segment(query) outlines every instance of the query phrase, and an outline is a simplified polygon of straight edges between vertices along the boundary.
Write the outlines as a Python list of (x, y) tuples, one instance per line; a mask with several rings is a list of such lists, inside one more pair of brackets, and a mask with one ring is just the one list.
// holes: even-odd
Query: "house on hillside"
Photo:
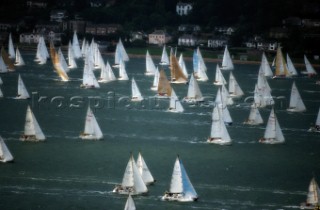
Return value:
[(52, 10), (50, 14), (50, 21), (54, 22), (58, 22), (60, 23), (68, 17), (67, 12), (66, 10)]
[(188, 47), (193, 46), (191, 47), (196, 46), (197, 42), (197, 40), (195, 36), (189, 34), (186, 34), (182, 35), (182, 36), (178, 38), (178, 46), (186, 46)]
[(223, 47), (228, 44), (228, 41), (226, 37), (224, 36), (212, 36), (212, 37), (208, 39), (208, 48), (218, 48)]
[(191, 3), (188, 3), (178, 2), (176, 6), (176, 10), (177, 14), (181, 16), (186, 15), (187, 15), (192, 11), (193, 7)]
[(121, 30), (122, 30), (122, 26), (118, 24), (87, 24), (85, 29), (85, 33), (92, 34), (92, 35), (105, 36), (109, 34), (112, 34), (117, 32)]
[(164, 31), (162, 30), (157, 30), (152, 33), (148, 35), (148, 40), (149, 44), (152, 44), (163, 45), (167, 43), (172, 40), (172, 37)]
[(201, 27), (198, 25), (187, 24), (183, 24), (178, 26), (178, 31), (181, 32), (187, 32), (196, 33), (201, 31)]

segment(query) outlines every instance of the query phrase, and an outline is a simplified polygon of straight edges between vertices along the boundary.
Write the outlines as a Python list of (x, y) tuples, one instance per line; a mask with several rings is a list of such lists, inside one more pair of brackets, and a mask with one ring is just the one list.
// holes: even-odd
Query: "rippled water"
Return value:
[[(101, 85), (100, 90), (80, 89), (83, 62), (78, 60), (78, 68), (69, 73), (71, 80), (67, 82), (60, 82), (49, 59), (47, 64), (41, 66), (33, 62), (34, 54), (21, 52), (28, 65), (16, 68), (16, 72), (0, 75), (4, 83), (1, 87), (5, 97), (0, 100), (0, 131), (15, 159), (14, 164), (0, 164), (0, 209), (123, 209), (128, 197), (111, 193), (114, 185), (121, 182), (125, 168), (131, 152), (136, 156), (140, 150), (158, 183), (149, 187), (149, 195), (134, 197), (137, 209), (171, 210), (206, 209), (298, 209), (301, 202), (306, 199), (307, 187), (312, 176), (318, 177), (320, 172), (319, 157), (320, 135), (306, 132), (310, 124), (315, 122), (318, 109), (320, 105), (320, 86), (316, 86), (314, 79), (304, 78), (294, 78), (308, 110), (304, 113), (287, 113), (287, 108), (292, 80), (269, 80), (273, 96), (277, 97), (275, 109), (286, 140), (285, 145), (260, 145), (257, 140), (263, 136), (265, 125), (257, 126), (248, 126), (241, 124), (249, 116), (250, 104), (243, 99), (252, 95), (257, 77), (258, 65), (235, 65), (234, 74), (246, 95), (228, 108), (235, 124), (227, 128), (233, 141), (233, 146), (210, 145), (205, 142), (210, 133), (212, 104), (218, 88), (212, 84), (216, 63), (207, 63), (210, 81), (198, 83), (207, 100), (204, 104), (191, 106), (184, 103), (185, 113), (167, 113), (168, 101), (154, 99), (155, 92), (150, 90), (153, 78), (144, 75), (145, 67), (145, 59), (132, 59), (127, 65), (127, 71), (130, 78), (134, 76), (143, 96), (148, 99), (141, 104), (131, 103), (125, 99), (131, 95), (131, 81), (117, 81)], [(168, 189), (174, 162), (177, 154), (181, 157), (191, 181), (200, 197), (199, 202), (191, 203), (164, 202), (160, 200), (163, 193)], [(47, 142), (41, 143), (19, 142), (19, 136), (23, 130), (27, 104), (31, 105), (35, 115), (47, 138)], [(82, 141), (77, 137), (83, 129), (86, 111), (89, 101), (104, 134), (104, 141)], [(20, 101), (12, 99), (16, 94), (18, 73), (20, 73), (30, 94), (33, 92), (33, 99)], [(172, 85), (181, 99), (187, 94), (187, 85)], [(271, 107), (260, 109), (264, 121), (268, 118)], [(191, 72), (192, 64), (187, 60), (188, 71)], [(114, 58), (104, 56), (105, 60), (112, 62)], [(224, 76), (228, 79), (228, 72), (224, 72)], [(113, 71), (118, 75), (118, 70)]]

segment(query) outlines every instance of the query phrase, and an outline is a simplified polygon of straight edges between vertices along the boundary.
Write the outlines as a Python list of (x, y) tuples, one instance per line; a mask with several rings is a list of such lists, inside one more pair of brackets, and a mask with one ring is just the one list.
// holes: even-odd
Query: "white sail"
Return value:
[(320, 132), (320, 107), (319, 109), (316, 120), (315, 125), (311, 126), (308, 131), (311, 132)]
[(273, 73), (271, 69), (270, 65), (264, 52), (263, 51), (262, 58), (260, 68), (261, 68), (264, 75), (264, 76), (268, 77), (272, 77), (273, 75)]
[(78, 59), (79, 58), (82, 56), (81, 53), (80, 46), (76, 31), (74, 31), (72, 43), (72, 47), (74, 54), (74, 58)]
[(39, 39), (37, 47), (36, 56), (35, 61), (39, 63), (40, 64), (45, 64), (47, 60), (48, 57), (49, 59), (49, 54), (45, 43), (44, 38), (42, 35)]
[(194, 77), (192, 73), (191, 75), (188, 87), (188, 91), (187, 96), (182, 100), (189, 103), (199, 102), (204, 101), (204, 98), (200, 89), (197, 81)]
[(287, 65), (284, 57), (280, 46), (278, 46), (277, 51), (276, 57), (275, 60), (275, 72), (273, 78), (279, 78), (277, 77), (284, 78), (290, 77), (292, 76), (287, 67)]
[(234, 68), (233, 62), (228, 49), (227, 44), (225, 47), (222, 63), (221, 70), (233, 70)]
[(83, 72), (83, 81), (81, 85), (81, 87), (86, 88), (100, 88), (100, 86), (98, 82), (97, 81), (92, 69), (93, 69), (93, 65), (91, 61), (86, 57)]
[(234, 97), (232, 98), (238, 97), (236, 98), (240, 97), (244, 95), (244, 93), (238, 83), (232, 72), (230, 72), (229, 79), (229, 87), (228, 85), (229, 93), (230, 97)]
[(4, 84), (3, 83), (2, 79), (1, 78), (0, 76), (0, 85)]
[(98, 81), (99, 82), (105, 83), (113, 81), (117, 80), (116, 79), (116, 78), (112, 69), (108, 61), (107, 60), (107, 64), (106, 65), (102, 65), (101, 70), (100, 77)]
[(118, 80), (129, 80), (129, 78), (126, 71), (125, 64), (123, 60), (120, 60), (119, 69), (119, 76)]
[(264, 136), (264, 137), (259, 140), (260, 143), (271, 144), (275, 144), (284, 143), (285, 141), (281, 128), (276, 116), (273, 107), (270, 113), (265, 131)]
[(300, 207), (300, 209), (311, 209), (315, 210), (319, 208), (320, 203), (319, 198), (319, 187), (314, 177), (313, 177), (310, 182), (309, 184), (307, 197), (306, 202), (303, 202)]
[(121, 194), (130, 194), (134, 195), (146, 193), (148, 192), (148, 190), (140, 174), (136, 164), (132, 156), (133, 155), (131, 155), (125, 170), (124, 175), (122, 181), (123, 182), (112, 191)]
[(303, 102), (300, 94), (295, 83), (296, 82), (293, 82), (291, 91), (289, 107), (287, 110), (287, 111), (294, 112), (301, 112), (306, 111), (306, 108)]
[(3, 93), (0, 87), (0, 98), (3, 98)]
[(59, 48), (58, 51), (59, 59), (61, 67), (67, 74), (69, 71), (68, 65), (62, 52), (61, 48)]
[(80, 138), (88, 140), (98, 140), (103, 138), (103, 134), (97, 121), (94, 114), (91, 109), (90, 106), (88, 106), (85, 123), (84, 130), (80, 135)]
[(184, 110), (184, 109), (175, 92), (173, 88), (171, 89), (171, 93), (169, 107), (168, 111), (173, 112), (183, 112)]
[(232, 141), (226, 128), (225, 124), (223, 120), (222, 113), (220, 112), (218, 106), (220, 105), (216, 105), (213, 109), (212, 116), (212, 121), (210, 137), (207, 140), (208, 143), (210, 143), (222, 145), (229, 145), (233, 142)]
[(155, 182), (155, 180), (152, 175), (146, 163), (145, 162), (145, 161), (140, 152), (139, 151), (138, 157), (136, 163), (137, 167), (142, 178), (145, 184), (147, 185), (151, 184)]
[[(68, 47), (68, 68), (73, 69), (73, 68), (77, 68), (77, 64), (75, 60), (75, 55), (73, 47), (71, 43), (72, 42), (69, 42)], [(80, 52), (80, 47), (79, 50)]]
[(227, 83), (222, 73), (220, 68), (219, 67), (217, 63), (216, 68), (215, 77), (215, 81), (213, 83), (214, 85), (218, 85), (227, 84)]
[(292, 76), (294, 76), (298, 75), (297, 71), (288, 53), (287, 54), (287, 66), (288, 70)]
[(179, 57), (179, 61), (178, 62), (180, 66), (185, 77), (188, 78), (188, 73), (187, 69), (183, 56), (182, 52)]
[(8, 50), (9, 58), (11, 59), (15, 59), (15, 52), (13, 42), (11, 33), (9, 34), (8, 45)]
[(21, 66), (25, 65), (24, 59), (23, 59), (19, 49), (18, 48), (17, 46), (16, 51), (15, 61), (14, 65), (17, 66)]
[(46, 139), (44, 134), (37, 121), (29, 105), (27, 108), (27, 109), (25, 121), (24, 132), (22, 136), (21, 135), (20, 140), (25, 141), (42, 141)]
[(124, 210), (136, 210), (135, 204), (133, 199), (130, 193), (129, 195), (126, 202)]
[(0, 135), (0, 162), (5, 162), (3, 163), (13, 161), (14, 159), (12, 155), (4, 141), (2, 137)]
[(255, 125), (263, 124), (264, 121), (263, 120), (259, 111), (259, 109), (255, 106), (251, 106), (250, 113), (248, 118), (244, 123), (244, 124)]
[(86, 53), (86, 46), (87, 42), (85, 38), (83, 38), (81, 48), (81, 56), (84, 57)]
[(208, 77), (206, 73), (206, 68), (204, 64), (204, 62), (200, 62), (199, 58), (198, 56), (197, 68), (195, 72), (195, 76), (198, 81), (208, 81)]
[(168, 54), (166, 50), (166, 46), (164, 44), (161, 58), (160, 63), (160, 65), (169, 65), (169, 58)]
[(302, 72), (308, 74), (309, 76), (316, 75), (317, 73), (314, 68), (311, 64), (307, 57), (306, 56), (305, 54), (304, 57), (304, 63), (305, 61), (306, 72)]
[(175, 162), (171, 179), (169, 192), (166, 192), (164, 196), (163, 195), (162, 200), (175, 201), (186, 202), (190, 202), (194, 201), (198, 199), (198, 196), (193, 186), (179, 157), (178, 156)]
[(21, 76), (20, 75), (19, 73), (18, 80), (18, 88), (17, 95), (16, 99), (26, 99), (30, 98), (29, 94), (26, 88)]
[(156, 71), (154, 75), (153, 86), (152, 84), (151, 90), (156, 91), (158, 90), (158, 86), (160, 74), (158, 68), (156, 68)]
[(149, 51), (147, 49), (146, 56), (146, 70), (145, 75), (154, 75), (156, 71), (156, 67), (150, 54), (149, 55)]
[(119, 38), (119, 41), (116, 46), (115, 57), (115, 67), (118, 67), (118, 64), (119, 66), (121, 61), (125, 62), (130, 60), (129, 59), (129, 58), (127, 53), (125, 49), (121, 40), (121, 38)]
[(203, 70), (206, 71), (207, 71), (207, 67), (206, 66), (202, 55), (199, 46), (197, 49), (198, 61), (199, 64), (200, 62), (200, 66), (201, 64)]
[(221, 94), (222, 100), (222, 104), (227, 105), (233, 105), (234, 103), (233, 99), (230, 96), (229, 92), (225, 86), (226, 85), (222, 85), (221, 88)]
[(7, 73), (8, 72), (8, 68), (7, 68), (6, 64), (5, 64), (3, 59), (1, 55), (0, 57), (0, 73)]
[(217, 104), (218, 109), (220, 113), (220, 115), (222, 118), (223, 122), (227, 125), (231, 125), (233, 122), (233, 121), (231, 117), (230, 113), (227, 106), (226, 106), (222, 104)]
[(132, 82), (131, 89), (132, 94), (131, 101), (142, 101), (143, 99), (143, 98), (140, 91), (134, 78), (132, 78)]

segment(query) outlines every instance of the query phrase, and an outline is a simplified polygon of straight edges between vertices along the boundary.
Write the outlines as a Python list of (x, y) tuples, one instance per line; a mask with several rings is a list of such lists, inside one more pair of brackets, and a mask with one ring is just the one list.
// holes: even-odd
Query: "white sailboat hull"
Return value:
[(303, 112), (307, 110), (305, 109), (298, 109), (295, 107), (291, 107), (286, 110), (289, 112)]
[(134, 195), (144, 195), (148, 193), (148, 191), (144, 192), (136, 192), (133, 187), (124, 187), (120, 185), (118, 185), (113, 189), (113, 193), (116, 193), (124, 195), (129, 195), (127, 194)]
[(270, 139), (262, 138), (260, 140), (259, 138), (259, 143), (268, 144), (283, 144), (284, 142), (285, 141), (280, 141), (274, 138), (268, 138)]
[(215, 139), (211, 138), (208, 138), (207, 141), (207, 143), (222, 145), (230, 145), (232, 144), (231, 141), (227, 140), (224, 140), (220, 138), (213, 138)]
[(204, 98), (203, 97), (199, 98), (192, 98), (184, 97), (182, 101), (187, 103), (191, 103), (202, 102), (204, 101)]
[(198, 197), (185, 196), (183, 193), (166, 193), (161, 199), (164, 201), (170, 201), (187, 202), (193, 202), (198, 200)]
[(98, 137), (94, 135), (90, 134), (80, 134), (80, 136), (79, 137), (84, 140), (99, 140), (103, 138), (104, 137)]
[(310, 127), (308, 130), (308, 132), (316, 132), (320, 133), (320, 127), (319, 126), (317, 127)]

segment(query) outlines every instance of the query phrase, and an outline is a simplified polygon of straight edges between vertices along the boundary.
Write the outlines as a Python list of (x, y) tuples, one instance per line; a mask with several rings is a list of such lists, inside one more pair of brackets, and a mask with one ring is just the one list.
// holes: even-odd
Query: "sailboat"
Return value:
[(80, 46), (78, 38), (77, 33), (78, 32), (74, 31), (72, 43), (72, 47), (74, 55), (74, 58), (78, 59), (79, 58), (82, 56), (81, 53)]
[(63, 82), (64, 81), (68, 81), (69, 79), (69, 78), (66, 71), (63, 68), (60, 61), (58, 52), (56, 51), (54, 47), (53, 42), (51, 42), (50, 45), (50, 54), (53, 65), (55, 70)]
[(145, 75), (154, 75), (156, 71), (156, 67), (150, 54), (149, 55), (149, 51), (147, 49), (146, 56), (146, 70)]
[(287, 78), (292, 76), (289, 71), (287, 67), (286, 61), (285, 61), (280, 45), (277, 49), (277, 51), (275, 61), (275, 72), (273, 78)]
[(219, 105), (217, 105), (213, 108), (212, 117), (212, 121), (210, 137), (207, 140), (208, 143), (210, 143), (222, 145), (231, 145), (232, 143), (232, 141), (226, 127), (225, 123), (223, 119), (222, 112), (219, 111)]
[(17, 66), (21, 66), (25, 65), (24, 59), (23, 59), (19, 49), (18, 48), (17, 46), (16, 50), (15, 61), (14, 65)]
[(308, 131), (311, 132), (320, 132), (320, 107), (319, 109), (316, 121), (314, 126), (310, 127)]
[(197, 81), (194, 77), (192, 73), (190, 79), (190, 81), (188, 87), (188, 92), (186, 97), (184, 97), (183, 101), (189, 103), (201, 102), (204, 101), (204, 98), (200, 89)]
[(0, 76), (0, 85), (4, 84), (3, 83), (2, 79), (1, 78)]
[(157, 92), (157, 97), (164, 98), (170, 97), (172, 89), (169, 81), (168, 80), (164, 70), (162, 69), (161, 68), (159, 75), (159, 79)]
[(229, 92), (229, 96), (233, 98), (238, 98), (244, 95), (244, 93), (238, 83), (232, 72), (230, 72), (229, 79), (229, 84), (228, 88)]
[(229, 92), (228, 91), (224, 85), (222, 85), (221, 88), (218, 89), (217, 94), (215, 99), (215, 103), (218, 104), (229, 105), (233, 105), (234, 103), (233, 99), (229, 96)]
[(123, 60), (120, 60), (119, 69), (119, 76), (118, 80), (129, 80), (129, 78), (126, 71), (125, 64)]
[(262, 54), (262, 58), (260, 67), (264, 75), (264, 76), (268, 77), (272, 77), (273, 75), (273, 73), (271, 69), (270, 65), (264, 52)]
[(264, 137), (260, 139), (259, 140), (260, 143), (269, 144), (281, 144), (285, 142), (285, 139), (282, 132), (280, 125), (276, 116), (273, 107), (270, 113), (266, 128), (265, 130)]
[(312, 178), (309, 185), (308, 190), (308, 192), (306, 202), (302, 203), (300, 207), (300, 209), (310, 209), (315, 210), (320, 208), (319, 199), (319, 188), (318, 184), (315, 179), (316, 178)]
[(264, 121), (263, 120), (259, 111), (258, 107), (254, 106), (251, 106), (250, 113), (248, 119), (243, 123), (245, 124), (252, 125), (256, 125), (263, 124)]
[(317, 75), (317, 73), (314, 68), (311, 64), (306, 55), (304, 55), (304, 60), (306, 69), (307, 70), (300, 73), (305, 74), (306, 74), (311, 77)]
[(124, 210), (136, 210), (135, 204), (133, 199), (130, 193), (129, 195), (126, 202)]
[(138, 170), (142, 178), (142, 179), (146, 185), (150, 185), (154, 183), (156, 181), (152, 175), (143, 157), (140, 152), (139, 152), (136, 163)]
[(182, 162), (178, 156), (176, 159), (174, 166), (172, 175), (171, 180), (169, 192), (164, 192), (166, 193), (162, 196), (162, 200), (169, 201), (190, 202), (196, 201), (198, 200), (198, 196), (189, 178)]
[(8, 72), (8, 68), (7, 68), (6, 64), (5, 64), (3, 59), (1, 55), (0, 57), (0, 73), (7, 73)]
[(219, 67), (217, 63), (216, 68), (215, 77), (215, 81), (213, 83), (214, 85), (218, 85), (227, 84), (227, 83), (222, 73), (220, 68)]
[(222, 65), (220, 69), (223, 70), (233, 70), (234, 68), (233, 62), (228, 49), (227, 44), (225, 47), (222, 63)]
[(17, 91), (18, 93), (16, 97), (14, 98), (17, 99), (29, 99), (30, 97), (30, 96), (25, 86), (21, 76), (20, 75), (19, 73), (18, 80), (18, 91)]
[(12, 162), (14, 159), (10, 151), (4, 141), (2, 137), (0, 135), (0, 162), (6, 163), (7, 162)]
[(64, 71), (68, 73), (70, 71), (68, 67), (68, 65), (66, 61), (62, 52), (61, 48), (59, 46), (58, 52), (60, 64), (61, 64), (61, 69), (62, 67)]
[(44, 38), (42, 35), (39, 39), (37, 47), (36, 56), (35, 61), (39, 63), (40, 64), (45, 64), (48, 58), (49, 58), (49, 54), (45, 43)]
[(166, 50), (166, 46), (164, 44), (163, 49), (160, 62), (159, 64), (162, 65), (169, 65), (169, 58), (168, 54)]
[(8, 54), (5, 50), (3, 46), (1, 49), (1, 56), (6, 66), (8, 71), (15, 71), (14, 64), (11, 59), (10, 59)]
[(170, 55), (170, 59), (171, 79), (171, 83), (175, 83), (179, 84), (183, 83), (184, 84), (188, 83), (188, 79), (187, 78), (183, 73), (181, 68), (177, 60), (177, 59), (174, 54), (172, 54)]
[[(68, 47), (68, 68), (70, 69), (77, 68), (77, 64), (75, 60), (75, 55), (74, 50), (72, 46), (71, 42), (69, 42)], [(79, 49), (80, 51), (80, 48)]]
[(9, 35), (8, 44), (8, 50), (9, 58), (11, 59), (15, 59), (15, 54), (16, 56), (13, 43), (11, 32)]
[(290, 75), (295, 76), (299, 75), (298, 74), (296, 69), (288, 53), (287, 54), (287, 66), (288, 70), (290, 73)]
[(207, 69), (203, 60), (202, 57), (200, 59), (201, 54), (199, 50), (195, 50), (193, 54), (193, 66), (194, 74), (195, 78), (199, 81), (208, 81), (208, 77), (206, 73), (206, 71)]
[(188, 78), (188, 73), (187, 69), (183, 56), (182, 52), (179, 57), (179, 62), (178, 60), (179, 66), (180, 66), (185, 77)]
[(99, 140), (103, 138), (103, 134), (97, 121), (90, 107), (91, 106), (88, 106), (85, 123), (84, 130), (80, 135), (80, 138), (86, 140)]
[(0, 87), (0, 98), (3, 98), (3, 93)]
[(91, 61), (86, 57), (83, 71), (83, 80), (81, 85), (79, 86), (82, 88), (100, 88), (100, 86), (98, 82), (97, 81), (92, 69), (93, 69), (93, 65)]
[(107, 62), (107, 63), (102, 66), (101, 68), (100, 79), (99, 77), (98, 82), (105, 83), (113, 81), (117, 80), (116, 79), (116, 78), (112, 69), (108, 61)]
[(207, 71), (207, 67), (206, 66), (201, 52), (199, 47), (198, 46), (196, 52), (198, 59), (198, 66), (200, 63), (201, 68), (206, 72)]
[(21, 135), (20, 140), (23, 141), (43, 141), (46, 139), (44, 134), (41, 129), (32, 111), (29, 105), (28, 104), (26, 115), (24, 130), (24, 133)]
[(114, 60), (115, 64), (113, 66), (114, 68), (118, 68), (120, 67), (120, 63), (121, 61), (125, 62), (129, 61), (129, 58), (127, 53), (125, 49), (121, 40), (121, 38), (119, 38), (119, 41), (116, 46), (115, 55), (115, 62)]
[(287, 110), (287, 111), (294, 112), (302, 112), (306, 111), (306, 108), (301, 98), (301, 96), (299, 92), (295, 83), (296, 82), (293, 82), (291, 91), (289, 107)]
[(131, 101), (142, 101), (143, 99), (143, 98), (139, 89), (134, 78), (132, 78), (132, 83), (131, 88), (132, 94)]
[(184, 109), (175, 92), (173, 88), (172, 87), (171, 92), (170, 101), (168, 111), (171, 112), (180, 112), (180, 113), (184, 111)]
[(154, 75), (154, 78), (152, 87), (150, 89), (154, 91), (157, 91), (158, 90), (158, 86), (160, 74), (158, 68), (156, 68), (156, 71)]
[(149, 193), (146, 185), (144, 182), (132, 155), (132, 153), (127, 164), (121, 184), (117, 185), (116, 186), (113, 190), (114, 193), (123, 194), (127, 194), (136, 195)]

